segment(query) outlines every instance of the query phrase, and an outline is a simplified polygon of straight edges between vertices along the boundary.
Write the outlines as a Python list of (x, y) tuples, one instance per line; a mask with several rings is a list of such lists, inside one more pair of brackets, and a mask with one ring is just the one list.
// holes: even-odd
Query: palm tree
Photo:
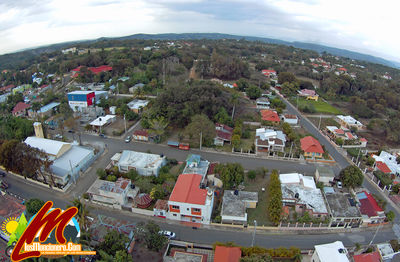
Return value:
[(231, 96), (230, 102), (233, 104), (232, 116), (231, 117), (233, 122), (233, 120), (235, 112), (235, 108), (237, 104), (239, 98), (239, 94), (235, 93), (234, 92)]
[(90, 214), (89, 210), (86, 205), (87, 204), (82, 203), (80, 199), (76, 198), (71, 201), (71, 203), (72, 205), (67, 206), (70, 207), (76, 207), (78, 210), (77, 216), (79, 225), (81, 229), (81, 231), (88, 231), (89, 227), (89, 220), (88, 218)]
[(149, 120), (149, 124), (152, 131), (156, 134), (158, 138), (157, 141), (163, 135), (166, 128), (169, 124), (168, 120), (163, 117), (164, 116), (159, 116), (159, 117)]

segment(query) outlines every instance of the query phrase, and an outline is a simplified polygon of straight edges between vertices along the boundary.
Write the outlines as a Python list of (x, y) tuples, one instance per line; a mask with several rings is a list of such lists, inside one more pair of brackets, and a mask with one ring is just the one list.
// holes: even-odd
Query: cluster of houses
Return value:
[(365, 126), (359, 121), (355, 119), (349, 115), (345, 116), (341, 115), (336, 115), (335, 120), (339, 123), (340, 127), (334, 126), (327, 126), (325, 131), (332, 140), (337, 141), (337, 139), (343, 139), (343, 144), (338, 145), (340, 146), (349, 145), (353, 145), (359, 147), (366, 147), (368, 141), (364, 138), (356, 135), (355, 131), (360, 130), (364, 130)]
[[(317, 167), (315, 176), (305, 176), (298, 173), (280, 174), (279, 178), (281, 183), (283, 210), (283, 216), (289, 219), (291, 212), (295, 212), (298, 216), (302, 216), (307, 212), (310, 217), (316, 218), (322, 221), (329, 217), (329, 227), (340, 227), (351, 228), (363, 226), (371, 226), (385, 222), (386, 217), (384, 211), (378, 204), (374, 197), (370, 193), (363, 189), (357, 192), (350, 193), (333, 186), (336, 182), (335, 175), (331, 169), (326, 167)], [(323, 185), (323, 190), (316, 187), (316, 183), (321, 182)]]

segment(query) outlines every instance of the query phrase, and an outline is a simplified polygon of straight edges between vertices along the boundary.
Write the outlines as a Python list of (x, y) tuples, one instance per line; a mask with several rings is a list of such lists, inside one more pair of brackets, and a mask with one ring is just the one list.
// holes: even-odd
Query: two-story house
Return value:
[(167, 219), (180, 220), (178, 221), (201, 223), (206, 224), (210, 223), (214, 200), (214, 194), (212, 190), (205, 187), (202, 183), (203, 176), (199, 174), (181, 174), (178, 178), (168, 202), (168, 207), (169, 211), (167, 215)]

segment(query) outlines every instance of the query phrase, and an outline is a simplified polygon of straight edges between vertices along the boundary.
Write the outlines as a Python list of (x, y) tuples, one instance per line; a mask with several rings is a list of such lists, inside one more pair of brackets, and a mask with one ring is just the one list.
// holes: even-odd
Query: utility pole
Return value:
[(200, 132), (200, 151), (202, 148), (202, 132)]
[(256, 232), (257, 222), (258, 221), (254, 220), (254, 228), (252, 242), (251, 246), (253, 247), (254, 245)]
[(292, 141), (291, 146), (289, 156), (290, 158), (292, 151), (292, 149), (293, 143)]
[(298, 102), (299, 96), (297, 94), (297, 99), (296, 106), (298, 110)]
[(374, 234), (374, 235), (370, 242), (368, 246), (371, 246), (379, 230), (382, 225), (382, 223), (380, 223), (378, 227), (377, 228), (377, 229)]
[(359, 150), (358, 155), (356, 161), (356, 165), (357, 165), (360, 154), (361, 150), (359, 147)]
[(320, 115), (320, 118), (318, 128), (320, 131), (321, 119), (322, 119), (322, 115)]
[(99, 123), (100, 127), (99, 125), (100, 129), (100, 135), (101, 133), (101, 118), (99, 118)]
[(125, 134), (127, 131), (126, 120), (125, 113), (124, 115), (124, 120)]

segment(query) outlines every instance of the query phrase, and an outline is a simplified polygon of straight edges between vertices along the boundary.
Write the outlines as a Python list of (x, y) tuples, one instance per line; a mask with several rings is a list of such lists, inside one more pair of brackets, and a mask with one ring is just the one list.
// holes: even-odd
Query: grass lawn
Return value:
[[(260, 175), (254, 180), (250, 180), (245, 176), (245, 191), (258, 192), (258, 200), (257, 207), (253, 209), (254, 208), (247, 208), (248, 220), (248, 225), (254, 225), (254, 220), (256, 220), (259, 226), (263, 225), (268, 226), (272, 225), (268, 218), (267, 209), (267, 201), (268, 195), (266, 191), (267, 187), (268, 175), (263, 179)], [(262, 192), (261, 188), (265, 187), (265, 192)]]
[[(339, 114), (343, 114), (341, 111), (328, 103), (323, 101), (320, 98), (318, 101), (308, 100), (304, 99), (306, 98), (300, 98), (299, 96), (298, 103), (298, 107), (300, 108), (303, 106), (308, 105), (312, 105), (315, 107), (316, 111), (316, 113), (333, 114), (337, 115)], [(294, 98), (292, 100), (291, 98), (291, 103), (296, 106), (297, 102), (297, 100), (298, 99)]]

